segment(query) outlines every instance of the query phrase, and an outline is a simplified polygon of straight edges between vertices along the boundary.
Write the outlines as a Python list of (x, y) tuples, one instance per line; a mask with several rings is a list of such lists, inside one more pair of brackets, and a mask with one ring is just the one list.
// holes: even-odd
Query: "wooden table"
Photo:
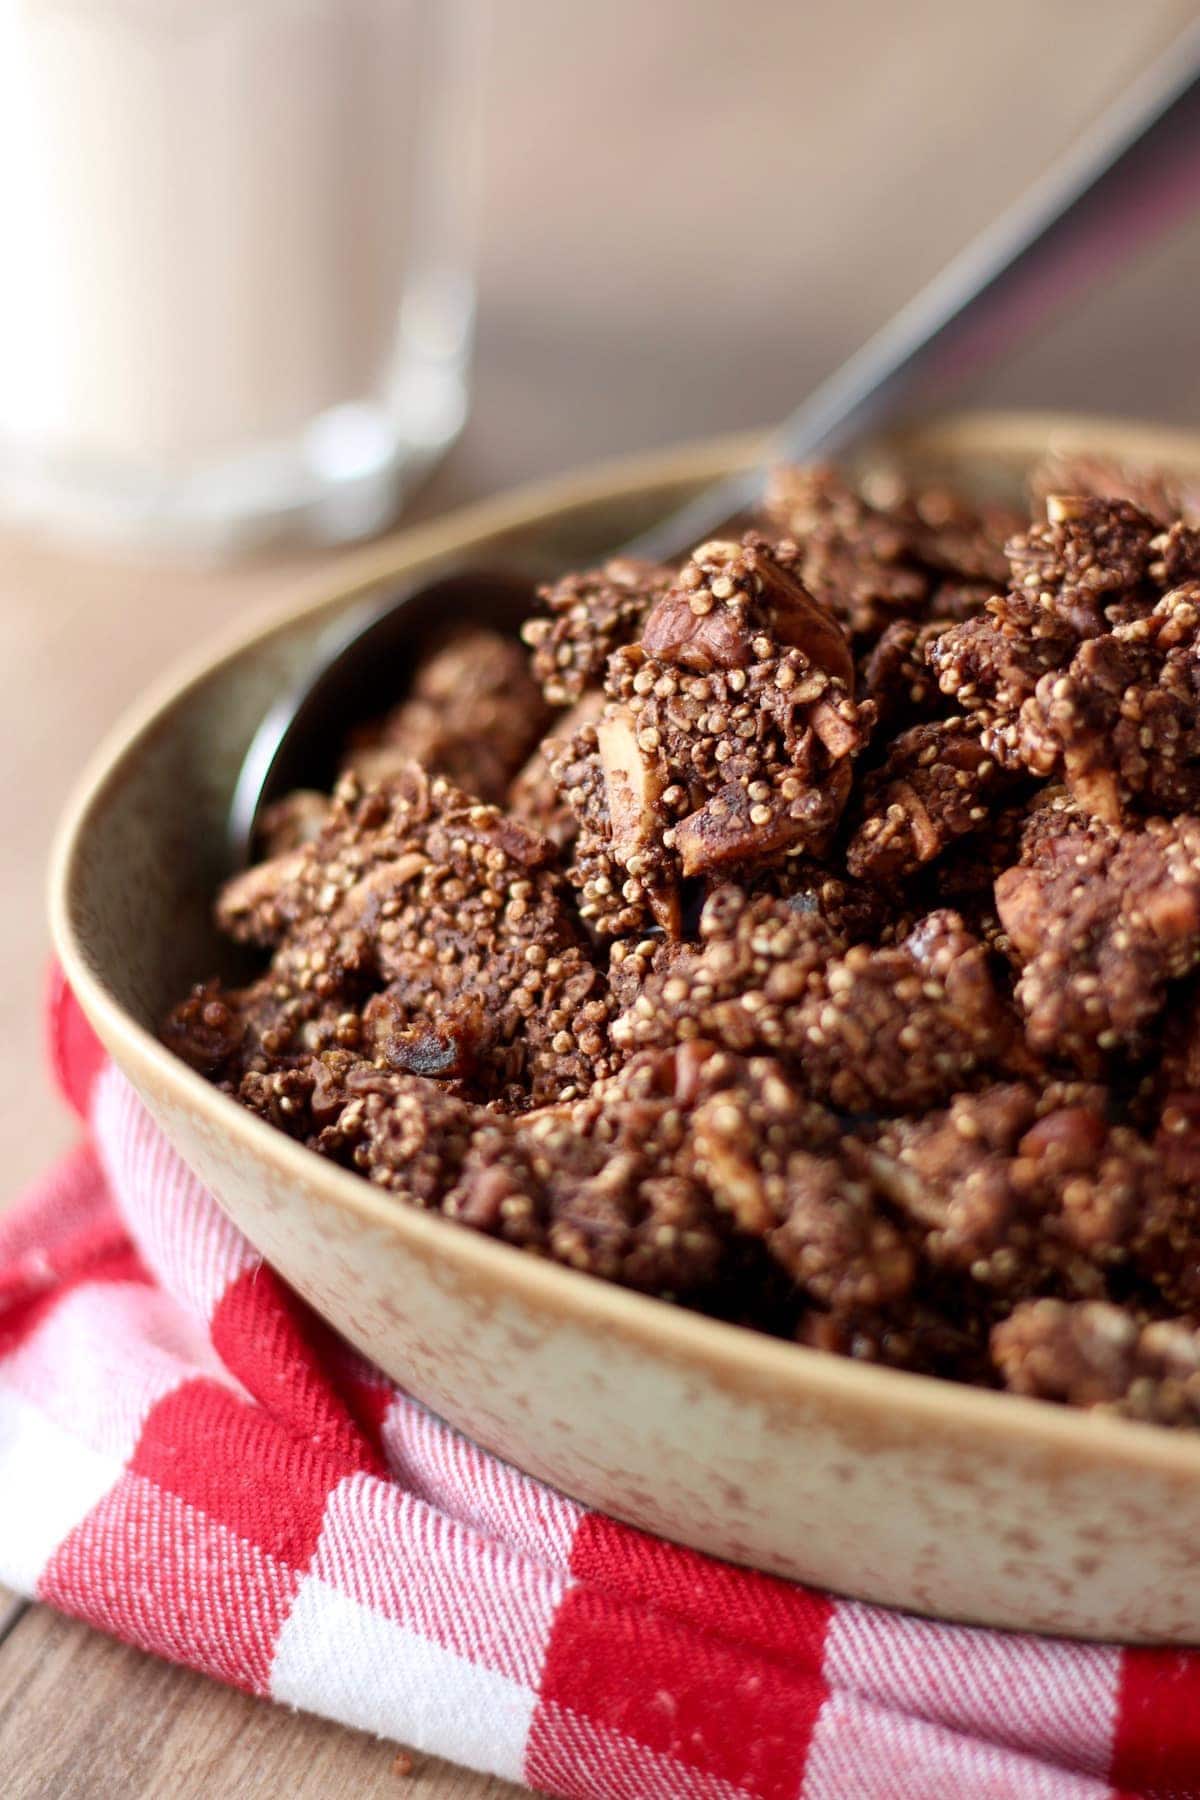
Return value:
[[(413, 512), (420, 514), (595, 455), (767, 420), (781, 412), (1008, 200), (1119, 83), (1194, 15), (1193, 0), (1089, 0), (1087, 7), (1012, 0), (1002, 9), (961, 7), (956, 0), (730, 7), (725, 0), (612, 0), (594, 9), (525, 0), (505, 12), (494, 49), (477, 401), (465, 438)], [(41, 895), (47, 842), (68, 786), (97, 737), (154, 673), (204, 632), (257, 605), (325, 582), (339, 558), (287, 554), (232, 570), (188, 569), (49, 546), (11, 529), (0, 538), (0, 667), (4, 672), (4, 878), (0, 886), (0, 1132), (6, 1193), (15, 1193), (74, 1132), (42, 1075), (36, 1024), (46, 942)], [(9, 1796), (316, 1795), (346, 1791), (461, 1800), (517, 1791), (426, 1759), (399, 1788), (393, 1747), (258, 1703), (141, 1656), (0, 1592), (0, 1764)], [(986, 397), (1197, 420), (1200, 383), (1192, 298), (1200, 228), (1153, 254), (987, 382)]]

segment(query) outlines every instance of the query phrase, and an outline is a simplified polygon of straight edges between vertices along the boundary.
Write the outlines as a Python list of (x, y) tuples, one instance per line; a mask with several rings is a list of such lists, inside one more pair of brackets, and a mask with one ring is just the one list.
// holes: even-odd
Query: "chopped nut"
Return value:
[[(640, 645), (613, 653), (605, 682), (610, 703), (594, 733), (599, 782), (585, 733), (557, 763), (561, 788), (580, 821), (575, 860), (569, 872), (582, 897), (582, 914), (595, 929), (611, 936), (642, 929), (648, 920), (678, 930), (680, 880), (775, 859), (782, 853), (827, 844), (849, 792), (852, 760), (865, 741), (873, 714), (850, 697), (853, 664), (844, 635), (759, 538), (750, 533), (741, 546), (720, 541), (704, 545), (649, 615)], [(667, 815), (658, 802), (667, 791), (682, 797)], [(697, 614), (693, 603), (703, 595), (713, 602)]]
[(661, 765), (636, 731), (632, 718), (623, 707), (608, 708), (596, 725), (597, 746), (604, 778), (609, 825), (609, 847), (615, 859), (626, 865), (637, 850), (651, 843), (658, 827), (657, 807), (666, 784)]
[(262, 862), (226, 885), (216, 904), (220, 927), (264, 962), (247, 986), (196, 985), (165, 1022), (166, 1043), (272, 1125), (395, 1197), (545, 1258), (826, 1351), (1200, 1430), (1200, 487), (1190, 478), (1056, 458), (1034, 478), (1046, 510), (1033, 524), (940, 487), (911, 488), (877, 468), (861, 493), (829, 469), (780, 472), (755, 530), (705, 542), (678, 571), (620, 560), (549, 586), (524, 630), (533, 676), (514, 642), (475, 626), (449, 635), (386, 720), (357, 734), (333, 797), (299, 792), (266, 815)]

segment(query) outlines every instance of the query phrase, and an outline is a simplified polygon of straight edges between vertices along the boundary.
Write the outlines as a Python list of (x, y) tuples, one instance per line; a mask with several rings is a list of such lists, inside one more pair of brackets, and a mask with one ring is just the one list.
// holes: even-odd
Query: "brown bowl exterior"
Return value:
[[(494, 1452), (585, 1503), (702, 1550), (847, 1594), (948, 1618), (1125, 1641), (1199, 1642), (1200, 1438), (835, 1359), (692, 1314), (530, 1257), (398, 1202), (288, 1140), (205, 1083), (155, 1041), (154, 1025), (188, 982), (226, 957), (208, 925), (208, 900), (219, 877), (222, 818), (243, 751), (268, 702), (305, 662), (321, 629), (362, 593), (453, 550), (494, 555), (530, 536), (565, 563), (594, 554), (700, 483), (753, 458), (758, 444), (745, 439), (610, 466), (464, 512), (367, 552), (335, 595), (270, 617), (166, 680), (100, 751), (62, 827), (51, 878), (55, 943), (80, 1001), (102, 1039), (173, 1143), (249, 1239), (345, 1337), (435, 1411)], [(1045, 449), (1085, 446), (1200, 468), (1200, 436), (1082, 419), (1010, 414), (951, 419), (888, 441), (887, 457), (923, 476), (951, 468), (974, 485), (1008, 489)]]

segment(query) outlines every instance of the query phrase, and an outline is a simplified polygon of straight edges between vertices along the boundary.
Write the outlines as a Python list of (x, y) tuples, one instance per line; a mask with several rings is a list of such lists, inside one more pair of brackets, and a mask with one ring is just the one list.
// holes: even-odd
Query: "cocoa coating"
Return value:
[(262, 861), (226, 885), (215, 908), (221, 929), (263, 959), (246, 986), (199, 982), (166, 1020), (164, 1039), (202, 1073), (279, 1128), (396, 1197), (563, 1265), (833, 1352), (1174, 1426), (1200, 1426), (1200, 523), (1195, 480), (1073, 455), (1035, 471), (1033, 517), (877, 472), (859, 489), (831, 469), (780, 470), (751, 529), (702, 543), (678, 569), (617, 560), (543, 588), (521, 647), (482, 627), (456, 631), (433, 650), (388, 718), (357, 735), (334, 795), (291, 795), (265, 819)]

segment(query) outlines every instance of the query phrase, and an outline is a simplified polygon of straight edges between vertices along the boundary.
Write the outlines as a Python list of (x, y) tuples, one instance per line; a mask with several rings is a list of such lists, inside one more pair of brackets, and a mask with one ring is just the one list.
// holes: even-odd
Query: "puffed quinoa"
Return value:
[(1175, 1426), (1200, 1427), (1200, 480), (1077, 455), (1052, 457), (1031, 475), (1027, 513), (874, 472), (859, 488), (831, 468), (778, 470), (760, 512), (671, 568), (619, 559), (540, 589), (519, 643), (484, 626), (456, 629), (431, 650), (383, 722), (363, 721), (332, 796), (300, 791), (263, 819), (262, 860), (226, 884), (215, 905), (220, 929), (262, 959), (246, 986), (200, 981), (165, 1021), (164, 1040), (249, 1109), (394, 1197), (564, 1265), (830, 1352)]

